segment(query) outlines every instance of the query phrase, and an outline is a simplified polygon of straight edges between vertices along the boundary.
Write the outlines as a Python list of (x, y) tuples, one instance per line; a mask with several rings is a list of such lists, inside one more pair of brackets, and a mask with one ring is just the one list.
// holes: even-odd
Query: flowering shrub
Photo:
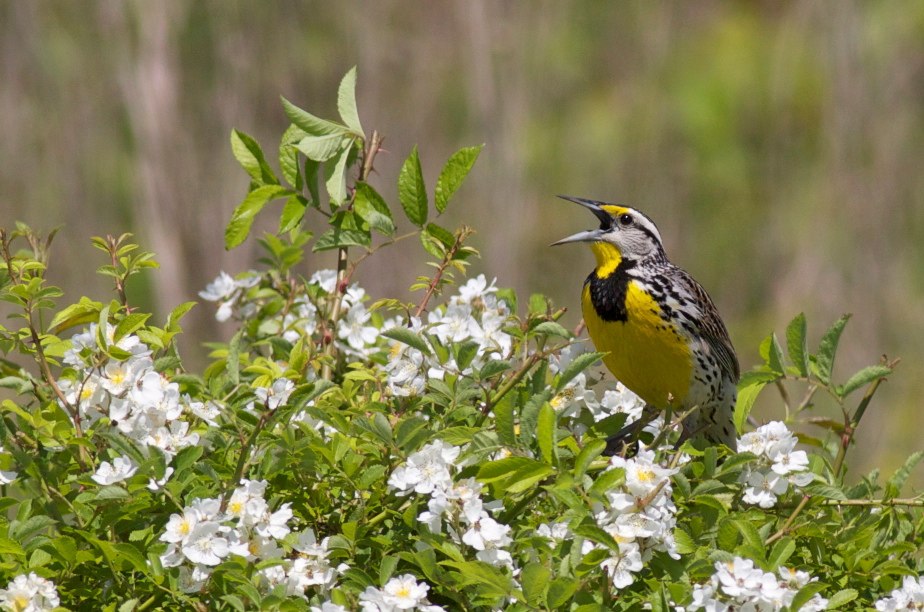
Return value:
[[(921, 602), (920, 499), (900, 495), (920, 452), (882, 484), (877, 474), (845, 480), (847, 450), (876, 390), (895, 364), (882, 362), (835, 384), (832, 365), (846, 318), (837, 321), (810, 353), (804, 317), (796, 317), (785, 332), (785, 351), (773, 334), (759, 347), (763, 364), (743, 375), (735, 417), (741, 436), (738, 453), (678, 443), (680, 415), (663, 414), (645, 428), (633, 456), (604, 457), (605, 438), (642, 416), (643, 402), (601, 370), (599, 354), (563, 325), (563, 311), (538, 294), (524, 299), (483, 276), (462, 278), (472, 256), (469, 227), (450, 231), (437, 223), (479, 155), (479, 147), (461, 149), (446, 162), (430, 198), (415, 148), (397, 177), (400, 206), (413, 230), (399, 235), (391, 207), (368, 181), (382, 138), (364, 133), (353, 100), (355, 73), (350, 71), (337, 94), (341, 121), (325, 121), (285, 101), (291, 125), (281, 139), (278, 176), (255, 140), (234, 130), (231, 149), (251, 179), (249, 192), (233, 214), (224, 236), (230, 249), (247, 239), (254, 217), (272, 201), (282, 201), (278, 233), (261, 236), (265, 267), (233, 275), (222, 272), (199, 295), (233, 331), (229, 342), (210, 344), (210, 362), (201, 373), (186, 369), (174, 343), (192, 303), (181, 304), (159, 325), (132, 303), (124, 281), (157, 265), (126, 236), (93, 239), (108, 262), (99, 271), (114, 280), (116, 299), (59, 304), (62, 294), (45, 279), (50, 241), (22, 225), (0, 232), (0, 293), (19, 324), (0, 328), (2, 408), (0, 555), (0, 606), (15, 610), (83, 609), (356, 610), (815, 609), (864, 606), (895, 611)], [(410, 280), (419, 298), (412, 303), (367, 294), (352, 278), (365, 259), (409, 236), (418, 238), (433, 272)], [(780, 420), (759, 426), (748, 413), (765, 386), (781, 388)], [(300, 272), (307, 251), (337, 251), (337, 269)], [(828, 395), (843, 418), (824, 418), (814, 407), (818, 395)]]

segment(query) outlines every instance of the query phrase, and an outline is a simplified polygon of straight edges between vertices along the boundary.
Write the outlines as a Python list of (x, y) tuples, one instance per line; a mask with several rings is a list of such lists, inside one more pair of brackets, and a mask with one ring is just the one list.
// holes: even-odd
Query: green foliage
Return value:
[[(107, 256), (99, 272), (114, 280), (118, 298), (107, 302), (84, 297), (69, 305), (45, 279), (50, 241), (23, 225), (1, 235), (0, 296), (16, 308), (13, 328), (0, 327), (0, 384), (14, 395), (1, 402), (0, 585), (29, 573), (52, 582), (64, 607), (114, 609), (306, 610), (327, 602), (357, 610), (364, 598), (405, 597), (450, 609), (587, 610), (687, 607), (709, 593), (719, 574), (762, 577), (788, 609), (870, 605), (921, 572), (921, 498), (901, 496), (923, 453), (917, 453), (883, 483), (875, 472), (853, 484), (844, 480), (845, 457), (882, 378), (892, 374), (893, 362), (871, 366), (833, 384), (836, 351), (848, 319), (839, 319), (810, 354), (804, 315), (786, 328), (785, 348), (773, 334), (759, 346), (763, 364), (742, 377), (735, 423), (744, 431), (753, 401), (768, 383), (782, 389), (781, 420), (743, 434), (739, 451), (678, 445), (675, 420), (661, 423), (636, 457), (604, 457), (605, 439), (642, 411), (641, 401), (609, 381), (606, 389), (595, 388), (601, 354), (584, 352), (547, 298), (537, 294), (523, 300), (479, 276), (453, 291), (450, 285), (476, 251), (467, 246), (470, 228), (445, 229), (432, 220), (446, 208), (479, 155), (480, 147), (460, 149), (445, 165), (436, 182), (432, 213), (416, 147), (398, 176), (399, 203), (434, 272), (412, 282), (422, 292), (415, 304), (384, 298), (370, 304), (350, 276), (364, 260), (401, 238), (392, 207), (368, 181), (381, 138), (363, 131), (355, 103), (356, 71), (349, 71), (338, 89), (339, 122), (322, 119), (283, 101), (291, 125), (280, 140), (278, 176), (254, 139), (234, 130), (230, 146), (252, 183), (225, 231), (228, 248), (246, 241), (254, 218), (272, 201), (283, 200), (278, 235), (262, 236), (264, 272), (218, 277), (202, 294), (236, 330), (230, 342), (210, 344), (211, 362), (202, 373), (186, 370), (174, 342), (192, 302), (179, 305), (160, 328), (132, 305), (123, 281), (157, 264), (125, 236), (92, 240)], [(338, 251), (338, 268), (301, 277), (295, 271), (309, 249)], [(812, 416), (813, 396), (821, 389), (843, 410), (842, 422)], [(805, 424), (822, 427), (817, 440), (802, 433)], [(318, 176), (325, 176), (326, 203), (320, 201)], [(789, 399), (795, 386), (805, 388), (801, 402)], [(790, 426), (811, 454), (796, 449)]]

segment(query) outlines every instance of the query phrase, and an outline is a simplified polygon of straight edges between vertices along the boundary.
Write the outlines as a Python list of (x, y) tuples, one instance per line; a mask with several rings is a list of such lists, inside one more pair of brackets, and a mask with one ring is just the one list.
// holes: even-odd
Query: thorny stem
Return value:
[[(338, 322), (341, 314), (342, 304), (342, 297), (346, 290), (345, 280), (347, 276), (348, 264), (348, 247), (342, 245), (338, 250), (337, 277), (330, 319), (330, 332), (335, 336)], [(383, 139), (377, 131), (373, 130), (371, 137), (364, 149), (362, 162), (358, 178), (358, 182), (365, 182), (373, 170), (375, 157), (381, 148)], [(326, 359), (322, 369), (322, 378), (329, 381), (332, 375), (332, 367), (331, 363), (334, 352), (335, 337), (331, 337), (324, 348), (324, 355)], [(353, 206), (351, 201), (347, 206)]]
[(445, 255), (434, 276), (431, 280), (424, 296), (416, 311), (414, 316), (419, 317), (425, 311), (429, 301), (435, 293), (446, 270), (451, 263), (455, 255), (464, 242), (473, 232), (470, 228), (464, 227), (456, 233), (453, 245)]

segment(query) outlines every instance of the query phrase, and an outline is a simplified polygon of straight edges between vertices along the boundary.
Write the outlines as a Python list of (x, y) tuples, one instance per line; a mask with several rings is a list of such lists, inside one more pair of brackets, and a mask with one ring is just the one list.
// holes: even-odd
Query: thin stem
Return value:
[(443, 276), (464, 242), (471, 235), (472, 231), (469, 227), (464, 227), (457, 232), (454, 243), (444, 256), (434, 276), (431, 280), (424, 296), (416, 311), (415, 316), (418, 317), (425, 311), (429, 301), (436, 292)]
[(810, 495), (804, 495), (798, 504), (779, 530), (768, 538), (765, 542), (765, 545), (768, 545), (783, 537), (789, 530), (795, 520), (808, 503), (810, 499)]
[[(329, 318), (331, 336), (324, 348), (324, 356), (328, 358), (322, 368), (322, 379), (331, 380), (333, 368), (331, 363), (334, 355), (337, 325), (342, 312), (342, 297), (346, 290), (346, 281), (348, 266), (348, 247), (342, 245), (338, 250), (337, 275), (333, 298), (332, 310)], [(363, 158), (357, 182), (365, 182), (374, 168), (374, 160), (382, 145), (383, 139), (377, 131), (373, 130), (371, 137), (363, 152)], [(348, 206), (352, 207), (352, 197)], [(355, 189), (352, 196), (355, 197)]]
[[(860, 421), (865, 413), (872, 398), (879, 386), (886, 379), (883, 377), (877, 379), (871, 383), (859, 404), (852, 417), (845, 420), (845, 429), (841, 437), (841, 444), (832, 469), (834, 474), (835, 478), (840, 478), (847, 451), (853, 439)], [(886, 364), (888, 367), (893, 368), (898, 364), (898, 360), (894, 360)]]
[(788, 421), (791, 413), (791, 403), (789, 395), (781, 379), (777, 379), (775, 383), (783, 401), (785, 413), (785, 421)]

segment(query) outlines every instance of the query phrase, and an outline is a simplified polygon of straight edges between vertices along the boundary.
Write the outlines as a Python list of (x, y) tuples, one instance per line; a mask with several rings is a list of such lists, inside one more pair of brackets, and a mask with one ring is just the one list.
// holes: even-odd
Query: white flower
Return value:
[(261, 403), (265, 404), (268, 409), (274, 410), (287, 401), (295, 387), (294, 382), (286, 378), (279, 378), (274, 381), (271, 387), (255, 387), (254, 392)]
[(554, 542), (560, 542), (570, 538), (572, 534), (566, 522), (558, 522), (550, 524), (542, 523), (536, 530), (537, 535), (539, 535)]
[(386, 583), (382, 590), (384, 596), (383, 599), (388, 604), (399, 610), (408, 610), (413, 609), (425, 601), (429, 587), (426, 583), (418, 583), (415, 577), (409, 574), (405, 574), (391, 579)]
[(340, 321), (338, 325), (338, 337), (346, 341), (352, 349), (359, 351), (364, 349), (369, 345), (374, 344), (379, 334), (378, 329), (367, 324), (371, 318), (371, 314), (361, 304), (357, 304), (349, 309), (345, 316)]
[(479, 274), (477, 277), (469, 279), (465, 284), (459, 287), (458, 291), (458, 295), (452, 298), (452, 302), (471, 305), (480, 303), (483, 305), (487, 297), (498, 290), (495, 285), (496, 278), (491, 281), (490, 286), (487, 282), (484, 274)]
[(809, 462), (806, 452), (801, 450), (792, 450), (787, 452), (781, 452), (777, 454), (771, 467), (774, 472), (781, 475), (786, 475), (795, 472), (802, 472), (808, 469)]
[(193, 401), (188, 395), (184, 395), (183, 400), (186, 406), (191, 413), (213, 427), (218, 427), (217, 419), (224, 408), (219, 403), (213, 400), (208, 400), (207, 402)]
[(164, 476), (160, 479), (150, 478), (148, 483), (147, 488), (152, 491), (157, 491), (164, 487), (166, 483), (174, 472), (174, 468), (170, 467), (166, 467), (164, 472)]
[(890, 597), (882, 598), (875, 602), (875, 609), (883, 611), (924, 609), (924, 576), (912, 577), (914, 576), (904, 576), (901, 588), (892, 590)]
[(336, 285), (337, 273), (335, 270), (327, 269), (317, 271), (309, 278), (309, 283), (318, 285), (322, 289), (329, 294), (334, 292)]
[(286, 523), (292, 518), (293, 513), (290, 507), (292, 503), (286, 502), (275, 512), (271, 513), (265, 512), (261, 521), (256, 524), (254, 528), (259, 535), (268, 538), (283, 539), (291, 530)]
[(124, 361), (110, 360), (103, 369), (99, 384), (113, 395), (119, 395), (131, 388), (142, 375), (153, 368), (153, 361), (146, 356), (130, 358)]
[(199, 292), (200, 297), (208, 301), (218, 301), (228, 299), (234, 292), (237, 288), (235, 281), (230, 275), (223, 271), (221, 271), (218, 276), (212, 282), (208, 284), (204, 290)]
[(634, 574), (642, 570), (643, 566), (640, 552), (638, 546), (629, 546), (624, 549), (620, 545), (620, 554), (606, 559), (600, 564), (602, 569), (606, 571), (614, 586), (618, 589), (624, 588), (630, 585), (634, 582)]
[(431, 312), (428, 319), (433, 326), (431, 331), (444, 343), (453, 342), (461, 342), (477, 335), (479, 331), (479, 325), (472, 315), (472, 306), (465, 304), (450, 304), (441, 315), (438, 311)]
[(210, 566), (218, 565), (230, 552), (228, 540), (221, 536), (221, 528), (219, 524), (212, 521), (198, 523), (181, 545), (181, 549), (186, 558), (195, 563)]
[(389, 391), (395, 396), (400, 397), (416, 396), (422, 394), (425, 389), (426, 381), (421, 371), (424, 360), (423, 354), (415, 349), (402, 349), (403, 345), (396, 343), (388, 362), (384, 368), (387, 375), (387, 383)]
[(138, 468), (128, 456), (121, 456), (114, 459), (111, 465), (108, 461), (103, 461), (97, 470), (90, 478), (101, 485), (110, 485), (122, 481), (131, 477), (137, 472)]
[(318, 606), (311, 606), (310, 609), (311, 612), (348, 612), (348, 610), (340, 605), (327, 601)]
[(0, 590), (0, 604), (3, 608), (17, 612), (41, 612), (53, 610), (61, 604), (54, 583), (30, 571), (30, 574), (22, 574), (17, 576), (9, 583), (5, 589)]
[(405, 465), (397, 468), (389, 478), (388, 484), (397, 489), (399, 495), (407, 494), (412, 490), (417, 493), (428, 494), (437, 489), (449, 489), (452, 485), (452, 480), (449, 468), (458, 456), (460, 451), (458, 447), (444, 444), (440, 439), (427, 445), (419, 451), (409, 456)]
[(762, 508), (770, 508), (774, 506), (778, 496), (784, 494), (788, 489), (789, 481), (772, 471), (751, 470), (746, 476), (746, 484), (750, 485), (745, 489), (742, 499), (745, 503), (756, 505)]
[(483, 512), (481, 516), (472, 523), (470, 529), (463, 534), (462, 541), (478, 551), (484, 550), (490, 548), (499, 548), (507, 545), (512, 541), (508, 534), (510, 530), (509, 526), (499, 523)]

